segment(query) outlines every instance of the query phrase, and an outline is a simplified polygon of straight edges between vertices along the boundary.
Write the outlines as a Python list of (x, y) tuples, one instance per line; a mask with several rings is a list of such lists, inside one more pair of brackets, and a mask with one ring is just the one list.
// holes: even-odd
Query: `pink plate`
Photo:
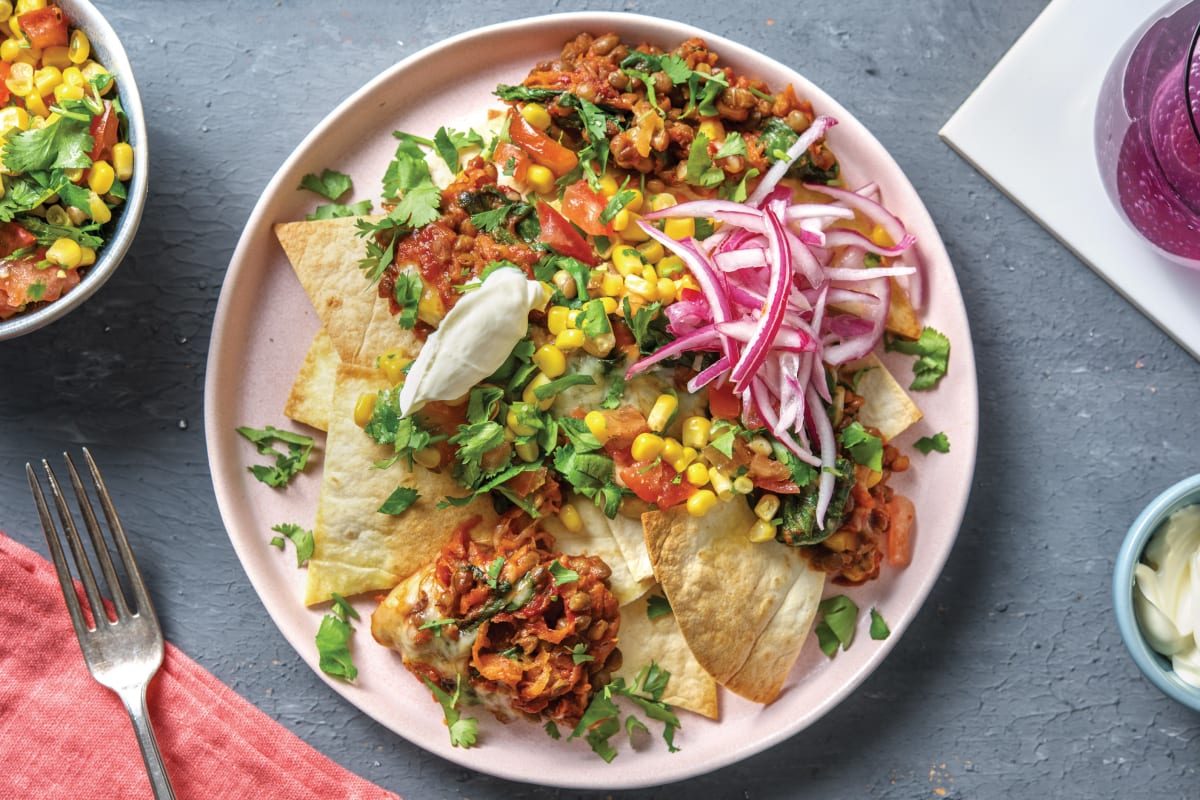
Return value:
[[(583, 741), (552, 742), (538, 725), (481, 719), (480, 743), (470, 750), (451, 747), (439, 707), (392, 653), (374, 644), (369, 632), (370, 597), (356, 602), (361, 615), (352, 649), (361, 674), (353, 684), (327, 680), (332, 689), (387, 727), (425, 749), (470, 768), (509, 779), (566, 787), (614, 789), (662, 784), (708, 772), (744, 759), (804, 730), (846, 697), (880, 664), (912, 620), (937, 579), (958, 532), (974, 469), (978, 423), (975, 365), (967, 319), (953, 269), (929, 214), (904, 174), (876, 139), (840, 105), (794, 71), (741, 45), (676, 22), (622, 13), (567, 13), (497, 25), (461, 35), (416, 54), (383, 73), (346, 100), (312, 131), (275, 175), (251, 215), (237, 247), (221, 293), (213, 331), (206, 382), (206, 430), (212, 476), (221, 514), (242, 564), (276, 625), (314, 670), (318, 670), (314, 636), (325, 609), (306, 609), (301, 602), (304, 575), (291, 557), (268, 545), (271, 525), (290, 520), (311, 527), (320, 483), (319, 435), (316, 462), (287, 489), (273, 490), (254, 480), (245, 467), (258, 459), (251, 446), (234, 432), (237, 425), (290, 427), (281, 413), (290, 385), (319, 322), (271, 230), (274, 223), (301, 219), (313, 206), (313, 195), (295, 190), (304, 174), (332, 168), (352, 175), (358, 198), (377, 197), (382, 176), (395, 148), (394, 129), (431, 136), (440, 125), (462, 119), (470, 110), (500, 103), (491, 93), (497, 83), (519, 83), (536, 61), (549, 59), (578, 31), (615, 31), (628, 41), (649, 41), (668, 48), (691, 36), (703, 37), (725, 63), (781, 89), (789, 82), (821, 112), (840, 120), (828, 138), (841, 161), (847, 186), (877, 181), (887, 204), (914, 232), (927, 276), (925, 321), (950, 336), (953, 348), (950, 372), (935, 391), (916, 394), (926, 419), (903, 436), (901, 444), (944, 430), (953, 446), (950, 454), (913, 455), (913, 470), (897, 476), (896, 487), (914, 500), (918, 515), (913, 564), (850, 593), (863, 610), (860, 634), (851, 648), (828, 660), (811, 641), (792, 671), (782, 697), (764, 708), (723, 692), (719, 723), (683, 713), (677, 753), (669, 753), (656, 734), (634, 748), (622, 742), (615, 762), (606, 765)], [(877, 607), (891, 627), (892, 637), (879, 643), (866, 636), (866, 608)], [(911, 357), (889, 358), (896, 375), (907, 384)]]

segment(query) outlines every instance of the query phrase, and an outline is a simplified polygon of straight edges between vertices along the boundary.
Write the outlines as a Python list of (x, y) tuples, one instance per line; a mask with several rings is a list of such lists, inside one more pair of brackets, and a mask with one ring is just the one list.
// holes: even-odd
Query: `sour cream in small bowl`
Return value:
[(1149, 680), (1172, 699), (1200, 712), (1200, 537), (1200, 475), (1195, 475), (1170, 487), (1149, 504), (1133, 522), (1119, 552), (1113, 578), (1114, 607), (1121, 636), (1135, 663)]

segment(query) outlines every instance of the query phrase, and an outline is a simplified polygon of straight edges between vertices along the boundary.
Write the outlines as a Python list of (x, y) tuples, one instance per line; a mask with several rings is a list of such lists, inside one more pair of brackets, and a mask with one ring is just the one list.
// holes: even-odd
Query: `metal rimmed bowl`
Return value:
[(128, 140), (134, 150), (134, 174), (127, 187), (127, 199), (117, 216), (116, 223), (107, 241), (78, 285), (55, 301), (0, 322), (0, 341), (17, 337), (38, 329), (66, 315), (82, 304), (106, 282), (127, 254), (139, 225), (143, 211), (148, 187), (148, 143), (141, 101), (131, 65), (117, 34), (101, 13), (87, 0), (58, 0), (57, 4), (62, 8), (74, 27), (82, 30), (88, 35), (95, 58), (114, 75), (122, 106), (128, 120)]
[(1120, 548), (1114, 569), (1113, 586), (1113, 602), (1120, 634), (1135, 663), (1146, 677), (1165, 694), (1193, 710), (1200, 711), (1200, 688), (1184, 681), (1173, 671), (1170, 659), (1156, 652), (1147, 641), (1139, 625), (1134, 609), (1134, 572), (1150, 539), (1172, 514), (1185, 507), (1200, 504), (1200, 473), (1180, 481), (1164, 491), (1145, 507), (1132, 524)]

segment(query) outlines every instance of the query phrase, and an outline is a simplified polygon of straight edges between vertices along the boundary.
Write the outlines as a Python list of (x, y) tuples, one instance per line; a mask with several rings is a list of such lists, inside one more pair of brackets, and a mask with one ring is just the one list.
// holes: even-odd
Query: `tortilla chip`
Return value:
[(611, 532), (621, 551), (628, 569), (635, 580), (644, 583), (653, 581), (653, 572), (646, 546), (642, 522), (638, 519), (631, 519), (618, 513), (616, 517), (607, 521)]
[(619, 645), (622, 656), (622, 667), (613, 674), (633, 683), (639, 670), (653, 662), (670, 673), (662, 700), (673, 707), (686, 709), (713, 719), (718, 717), (717, 685), (692, 654), (673, 614), (664, 614), (652, 620), (647, 613), (648, 599), (653, 594), (661, 593), (661, 588), (654, 586), (635, 602), (622, 606)]
[(870, 354), (862, 359), (841, 366), (842, 374), (852, 381), (856, 374), (855, 392), (864, 398), (864, 404), (857, 413), (857, 419), (862, 425), (877, 428), (885, 441), (890, 441), (921, 419), (923, 414), (906, 392), (876, 355)]
[(590, 555), (599, 557), (610, 567), (609, 585), (614, 595), (622, 605), (633, 601), (642, 596), (653, 578), (652, 574), (647, 581), (636, 578), (632, 575), (617, 541), (611, 533), (608, 520), (600, 509), (589, 499), (572, 495), (568, 500), (577, 510), (583, 523), (582, 530), (577, 533), (569, 532), (556, 516), (547, 516), (543, 522), (544, 528), (555, 537), (557, 550), (572, 555)]
[(323, 431), (328, 431), (329, 420), (337, 372), (340, 360), (327, 333), (322, 327), (315, 336), (292, 386), (284, 408), (284, 413), (288, 418)]
[(918, 339), (922, 331), (922, 327), (908, 295), (894, 278), (892, 278), (889, 308), (886, 324), (887, 330), (905, 338), (914, 340)]
[(282, 223), (275, 225), (275, 232), (291, 264), (331, 339), (341, 361), (348, 364), (373, 365), (380, 354), (395, 348), (414, 358), (419, 350), (421, 342), (412, 331), (400, 328), (390, 310), (388, 300), (379, 296), (374, 285), (365, 281), (358, 264), (365, 251), (364, 240), (356, 235), (357, 218), (347, 218)]
[(642, 516), (651, 563), (673, 609), (682, 634), (699, 663), (719, 683), (753, 702), (768, 703), (776, 698), (811, 628), (824, 582), (824, 575), (811, 569), (799, 551), (774, 542), (752, 543), (745, 535), (756, 519), (745, 501), (738, 499), (719, 503), (706, 517), (693, 517), (683, 508), (646, 513)]
[[(393, 448), (375, 444), (353, 421), (352, 411), (357, 397), (364, 392), (374, 393), (386, 387), (386, 379), (378, 369), (342, 364), (338, 369), (324, 457), (324, 471), (314, 530), (314, 552), (308, 563), (305, 604), (315, 604), (330, 599), (332, 591), (347, 596), (370, 591), (387, 590), (434, 559), (455, 527), (475, 515), (481, 518), (475, 534), (489, 536), (497, 518), (489, 499), (483, 497), (464, 507), (436, 508), (445, 496), (463, 493), (450, 475), (431, 472), (417, 465), (411, 470), (401, 461), (386, 469), (372, 469), (373, 465), (392, 456)], [(404, 513), (394, 516), (377, 512), (384, 500), (399, 486), (417, 488), (420, 498)]]

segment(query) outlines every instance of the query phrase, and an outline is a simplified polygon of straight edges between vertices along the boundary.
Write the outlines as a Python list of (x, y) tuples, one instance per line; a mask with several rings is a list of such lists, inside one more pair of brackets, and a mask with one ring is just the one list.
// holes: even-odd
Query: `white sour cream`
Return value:
[(478, 288), (468, 291), (446, 315), (437, 330), (429, 336), (412, 366), (399, 396), (400, 411), (405, 416), (430, 401), (457, 399), (497, 370), (527, 332), (529, 310), (543, 306), (547, 298), (543, 284), (529, 280), (519, 269), (504, 267), (490, 273)]
[(1153, 534), (1135, 571), (1134, 607), (1142, 632), (1153, 649), (1172, 660), (1173, 669), (1182, 680), (1200, 687), (1200, 544), (1200, 504), (1178, 510)]

